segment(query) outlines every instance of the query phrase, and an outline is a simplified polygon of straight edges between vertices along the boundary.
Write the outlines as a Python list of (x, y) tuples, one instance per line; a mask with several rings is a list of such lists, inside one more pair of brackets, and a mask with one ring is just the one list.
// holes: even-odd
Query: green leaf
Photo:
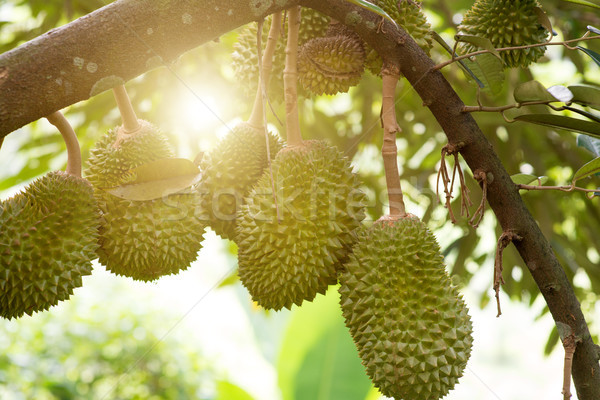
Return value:
[[(456, 57), (456, 53), (453, 52), (453, 50), (437, 32), (431, 31), (432, 36), (436, 42), (442, 46), (451, 56)], [(459, 65), (464, 72), (471, 78), (474, 79), (480, 88), (484, 88), (484, 85), (470, 69), (465, 64), (464, 60), (458, 60)]]
[(575, 185), (575, 182), (579, 180), (600, 172), (600, 156), (583, 165), (578, 171), (576, 171), (572, 180), (572, 185)]
[(526, 114), (515, 117), (514, 119), (518, 121), (528, 122), (540, 125), (572, 131), (578, 132), (597, 137), (600, 137), (600, 124), (593, 122), (559, 115), (549, 114)]
[(514, 89), (513, 95), (516, 101), (519, 103), (535, 101), (545, 101), (552, 102), (558, 100), (551, 94), (548, 91), (541, 83), (535, 80), (531, 80), (520, 84)]
[(301, 308), (295, 308), (284, 337), (277, 364), (278, 379), (284, 400), (364, 400), (372, 385), (362, 365), (355, 346), (345, 325), (339, 305), (339, 294), (335, 288), (330, 288), (326, 296), (319, 295), (312, 303), (305, 302)]
[(550, 33), (554, 34), (553, 27), (552, 29), (552, 24), (547, 15), (543, 10), (542, 8), (536, 6), (533, 10), (537, 16), (538, 22), (541, 25)]
[(392, 19), (384, 10), (377, 6), (367, 1), (363, 0), (345, 0), (348, 2), (354, 4), (370, 11), (378, 15), (379, 15), (388, 20), (397, 28), (399, 28), (399, 27), (395, 20)]
[(582, 84), (569, 85), (568, 88), (573, 94), (572, 102), (586, 106), (588, 106), (598, 110), (600, 110), (600, 87), (590, 85)]
[(588, 150), (597, 157), (600, 156), (600, 139), (592, 137), (585, 135), (577, 135), (577, 146), (582, 147)]
[(527, 174), (518, 173), (520, 174), (511, 175), (512, 180), (515, 184), (530, 185), (538, 185), (536, 186), (542, 185), (548, 180), (548, 176), (538, 176)]
[(484, 86), (484, 90), (486, 90), (493, 94), (499, 93), (502, 89), (505, 76), (503, 62), (491, 54), (487, 53), (475, 56), (475, 60), (467, 59), (463, 59), (466, 65), (474, 74), (478, 80), (482, 82)]
[(592, 50), (579, 46), (576, 47), (576, 48), (582, 51), (592, 58), (597, 65), (600, 66), (600, 54)]
[(239, 277), (237, 269), (236, 270), (231, 273), (231, 274), (221, 281), (221, 283), (216, 287), (220, 288), (231, 285), (235, 284), (239, 281)]
[(199, 171), (198, 167), (190, 160), (177, 158), (167, 158), (148, 163), (133, 169), (128, 172), (131, 178), (126, 183), (119, 186), (105, 189), (109, 193), (120, 198), (135, 201), (145, 201), (158, 199), (171, 194), (178, 193), (188, 188), (199, 181), (202, 175)]
[(469, 35), (465, 35), (457, 34), (455, 36), (455, 40), (464, 42), (468, 43), (485, 50), (489, 51), (501, 61), (502, 61), (501, 57), (490, 40), (486, 38), (477, 36)]
[(216, 400), (254, 400), (253, 397), (244, 390), (238, 386), (229, 382), (225, 381), (218, 381), (216, 389), (217, 395)]
[(562, 0), (564, 1), (580, 5), (591, 7), (595, 8), (600, 9), (600, 6), (589, 1), (585, 0)]
[(550, 355), (550, 354), (558, 342), (559, 338), (558, 330), (557, 329), (555, 325), (554, 325), (550, 333), (545, 346), (544, 349), (544, 353), (546, 356)]

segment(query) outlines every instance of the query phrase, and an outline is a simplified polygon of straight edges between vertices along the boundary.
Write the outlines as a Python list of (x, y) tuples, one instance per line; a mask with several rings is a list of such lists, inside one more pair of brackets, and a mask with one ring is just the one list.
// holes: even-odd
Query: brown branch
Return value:
[(563, 379), (563, 388), (562, 392), (563, 396), (563, 400), (569, 400), (572, 396), (570, 391), (571, 381), (571, 373), (573, 361), (573, 356), (575, 352), (577, 346), (577, 342), (575, 337), (572, 333), (563, 339), (563, 345), (565, 352), (564, 360)]
[[(439, 200), (439, 181), (442, 180), (445, 196), (445, 206), (448, 210), (449, 215), (452, 223), (456, 223), (457, 221), (454, 215), (451, 205), (452, 194), (456, 175), (459, 176), (461, 202), (461, 216), (470, 217), (469, 208), (472, 204), (469, 193), (469, 190), (465, 183), (464, 176), (458, 157), (459, 151), (463, 144), (459, 143), (458, 145), (450, 144), (445, 145), (441, 151), (441, 161), (437, 176), (436, 195)], [(446, 164), (446, 156), (451, 154), (454, 158), (454, 164), (452, 178), (450, 178)]]
[(299, 145), (303, 142), (300, 130), (297, 101), (297, 66), (298, 44), (298, 39), (300, 20), (300, 7), (296, 6), (288, 10), (288, 32), (287, 43), (285, 51), (286, 57), (285, 67), (283, 72), (286, 118), (287, 142), (289, 146)]
[(395, 109), (395, 92), (399, 76), (390, 72), (387, 68), (383, 68), (382, 77), (383, 84), (382, 89), (382, 118), (384, 135), (383, 139), (382, 152), (389, 202), (389, 215), (394, 216), (405, 217), (406, 213), (400, 181), (397, 162), (397, 157), (396, 134), (401, 131), (397, 121)]
[(488, 180), (487, 175), (484, 171), (480, 170), (474, 170), (473, 177), (481, 184), (482, 188), (482, 198), (480, 204), (469, 221), (469, 224), (475, 228), (478, 227), (484, 215), (485, 211), (485, 206), (487, 198), (488, 186)]
[(494, 269), (493, 290), (494, 288), (497, 305), (497, 318), (502, 314), (501, 310), (499, 294), (500, 290), (500, 286), (505, 283), (505, 282), (502, 276), (503, 266), (503, 251), (511, 242), (520, 240), (523, 238), (514, 232), (507, 231), (502, 233), (498, 240), (496, 250)]
[(74, 176), (81, 178), (82, 160), (79, 142), (75, 133), (72, 127), (68, 121), (60, 111), (56, 111), (45, 118), (58, 129), (61, 134), (66, 145), (68, 158), (66, 172)]
[(600, 397), (600, 367), (597, 353), (579, 304), (568, 279), (547, 241), (521, 199), (518, 191), (492, 147), (470, 114), (462, 112), (464, 104), (432, 61), (407, 33), (383, 20), (384, 33), (376, 31), (381, 18), (374, 13), (343, 0), (310, 0), (279, 2), (224, 0), (205, 0), (202, 7), (187, 0), (171, 0), (167, 8), (160, 2), (145, 0), (118, 0), (97, 11), (46, 34), (0, 56), (0, 137), (28, 123), (115, 86), (160, 65), (166, 66), (181, 54), (244, 24), (300, 3), (348, 24), (389, 63), (398, 66), (435, 117), (448, 138), (448, 143), (464, 143), (461, 155), (472, 171), (479, 169), (493, 174), (494, 182), (488, 182), (487, 199), (502, 229), (516, 231), (524, 238), (515, 245), (542, 294), (556, 324), (568, 324), (580, 341), (573, 357), (573, 379), (579, 400), (594, 400)]

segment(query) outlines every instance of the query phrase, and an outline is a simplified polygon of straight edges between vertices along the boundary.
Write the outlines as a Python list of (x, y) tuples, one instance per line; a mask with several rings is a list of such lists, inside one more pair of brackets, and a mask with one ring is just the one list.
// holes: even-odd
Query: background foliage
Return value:
[[(121, 290), (127, 292), (127, 286), (112, 283), (101, 303), (85, 308), (76, 295), (68, 304), (17, 322), (0, 322), (0, 398), (100, 398), (106, 387), (125, 380), (109, 398), (201, 398), (248, 399), (253, 397), (210, 368), (202, 354), (186, 346), (187, 340), (170, 342), (143, 332), (152, 332), (152, 324), (169, 324), (169, 315), (150, 315), (147, 309), (135, 308), (135, 295), (123, 303)], [(251, 102), (238, 91), (230, 63), (235, 31), (182, 56), (176, 63), (152, 71), (126, 84), (138, 115), (157, 124), (170, 136), (180, 156), (193, 159), (197, 153), (208, 151), (236, 121), (247, 119)], [(365, 399), (372, 391), (343, 325), (333, 292), (280, 318), (255, 312), (233, 273), (228, 275), (229, 289), (241, 296), (263, 354), (275, 367), (283, 399)], [(481, 270), (492, 271), (495, 243), (499, 230), (490, 214), (476, 232), (463, 217), (453, 226), (434, 193), (441, 148), (447, 140), (408, 82), (401, 80), (398, 91), (397, 113), (403, 133), (397, 141), (401, 173), (410, 211), (420, 216), (439, 237), (449, 268), (457, 283), (470, 288), (483, 308), (493, 296), (490, 283), (472, 279)], [(381, 80), (367, 73), (360, 84), (347, 94), (303, 100), (299, 107), (304, 138), (327, 138), (354, 161), (370, 200), (369, 217), (375, 220), (386, 208), (385, 182), (380, 154), (381, 132), (379, 121)], [(524, 194), (525, 201), (558, 255), (587, 314), (593, 332), (598, 332), (591, 317), (600, 293), (600, 246), (598, 201), (576, 193), (532, 192)], [(519, 172), (550, 177), (547, 184), (565, 185), (578, 168), (595, 156), (577, 145), (575, 134), (519, 122), (508, 125), (498, 113), (479, 113), (474, 116), (511, 175)], [(37, 121), (8, 136), (0, 152), (0, 193), (4, 198), (35, 177), (66, 166), (66, 151), (62, 139), (46, 121)], [(0, 1), (0, 52), (4, 52), (106, 4), (102, 0)], [(583, 83), (600, 84), (599, 68), (581, 52), (551, 46), (542, 61), (528, 69), (506, 71), (504, 88), (496, 95), (482, 94), (483, 105), (513, 104), (512, 92), (519, 83), (536, 78), (545, 85)], [(110, 91), (64, 110), (81, 142), (84, 160), (99, 136), (121, 122)], [(600, 12), (560, 0), (542, 2), (561, 40), (582, 36), (589, 24), (600, 28)], [(505, 292), (514, 300), (532, 305), (540, 293), (511, 246), (504, 255)], [(468, 1), (425, 0), (424, 8), (434, 29), (451, 44), (461, 15), (472, 3)], [(466, 104), (476, 105), (475, 87), (455, 65), (443, 70)], [(467, 182), (476, 205), (481, 191), (468, 173)], [(435, 45), (431, 55), (437, 63), (447, 60), (447, 52)], [(558, 342), (556, 331), (548, 334), (547, 353)], [(585, 46), (600, 53), (600, 42), (587, 42)], [(235, 254), (235, 245), (226, 244), (221, 251)], [(283, 105), (274, 104), (276, 114), (283, 120)], [(547, 113), (546, 107), (532, 106), (527, 111)], [(273, 129), (283, 133), (282, 127), (273, 119)], [(460, 210), (459, 197), (455, 196), (454, 211)], [(510, 118), (526, 110), (509, 111)], [(148, 354), (137, 364), (139, 354)], [(548, 309), (538, 307), (541, 315)]]

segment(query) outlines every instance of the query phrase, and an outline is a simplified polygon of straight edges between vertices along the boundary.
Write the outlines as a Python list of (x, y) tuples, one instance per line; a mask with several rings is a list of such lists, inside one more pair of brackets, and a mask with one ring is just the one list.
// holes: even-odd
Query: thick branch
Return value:
[(398, 66), (436, 118), (448, 137), (449, 144), (462, 144), (460, 152), (471, 169), (485, 171), (489, 203), (504, 231), (512, 231), (524, 238), (515, 245), (544, 297), (556, 323), (568, 325), (579, 342), (573, 358), (573, 379), (580, 400), (598, 399), (600, 395), (600, 370), (596, 351), (578, 302), (567, 278), (548, 243), (522, 201), (517, 190), (496, 154), (470, 114), (462, 112), (464, 105), (440, 71), (433, 71), (434, 64), (407, 34), (386, 21), (383, 29), (378, 29), (382, 18), (344, 0), (277, 0), (251, 0), (244, 2), (233, 0), (206, 0), (200, 3), (190, 0), (159, 2), (152, 0), (119, 0), (62, 28), (57, 29), (0, 56), (0, 137), (24, 125), (69, 105), (111, 88), (166, 62), (170, 62), (182, 53), (241, 25), (300, 3), (315, 9), (349, 25), (390, 63)]

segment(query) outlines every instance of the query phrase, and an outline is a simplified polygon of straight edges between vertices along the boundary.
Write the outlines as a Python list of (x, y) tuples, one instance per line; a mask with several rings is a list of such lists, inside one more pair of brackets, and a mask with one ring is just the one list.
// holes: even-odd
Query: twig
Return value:
[[(565, 41), (559, 42), (548, 42), (532, 44), (528, 45), (518, 46), (499, 48), (493, 49), (497, 52), (515, 50), (526, 49), (536, 47), (550, 46), (557, 45), (562, 45), (570, 49), (575, 49), (567, 45), (575, 42), (591, 40), (600, 38), (600, 35), (594, 36), (588, 36), (589, 32), (586, 32), (582, 37)], [(457, 61), (477, 55), (488, 53), (493, 53), (489, 50), (479, 50), (474, 52), (469, 53), (456, 57), (454, 57), (447, 61), (436, 65), (431, 70), (438, 70), (444, 67)]]
[(81, 178), (81, 172), (82, 164), (80, 146), (76, 135), (72, 127), (68, 121), (60, 111), (57, 111), (45, 117), (47, 120), (58, 129), (61, 134), (66, 145), (68, 158), (66, 172), (74, 176)]
[(298, 39), (301, 9), (299, 5), (289, 9), (288, 14), (288, 34), (287, 43), (285, 51), (286, 57), (285, 67), (283, 73), (286, 117), (287, 139), (288, 146), (301, 145), (302, 139), (300, 129), (297, 102), (297, 67)]
[(563, 388), (561, 393), (563, 394), (563, 400), (569, 400), (572, 396), (570, 391), (571, 381), (571, 374), (572, 368), (573, 358), (577, 345), (577, 341), (574, 334), (572, 333), (565, 337), (563, 341), (563, 345), (565, 352), (564, 360), (563, 381)]
[[(459, 150), (465, 145), (462, 142), (457, 145), (452, 144), (448, 144), (443, 147), (441, 151), (441, 162), (437, 177), (436, 195), (439, 200), (439, 182), (441, 178), (444, 187), (445, 197), (445, 206), (448, 210), (452, 224), (457, 222), (452, 209), (451, 204), (452, 195), (455, 179), (458, 172), (460, 184), (461, 200), (461, 215), (470, 218), (469, 208), (472, 204), (469, 193), (469, 191), (465, 183), (464, 176), (458, 157)], [(446, 163), (446, 155), (454, 155), (454, 164), (452, 178), (450, 179)]]
[(383, 83), (382, 92), (382, 108), (381, 115), (384, 133), (382, 151), (388, 195), (390, 211), (390, 215), (404, 217), (406, 213), (400, 181), (397, 162), (397, 157), (396, 134), (401, 131), (396, 119), (395, 104), (395, 91), (399, 77), (399, 75), (391, 73), (386, 67), (382, 71), (382, 79)]
[(464, 112), (502, 112), (509, 109), (517, 108), (521, 108), (522, 106), (537, 105), (544, 104), (548, 105), (552, 102), (559, 102), (559, 100), (552, 100), (548, 101), (533, 101), (518, 103), (511, 104), (507, 105), (494, 107), (492, 106), (482, 106), (481, 104), (477, 106), (464, 106), (461, 111)]
[(494, 267), (494, 272), (493, 287), (495, 294), (497, 305), (497, 318), (502, 314), (501, 310), (499, 294), (500, 289), (500, 285), (505, 283), (505, 282), (502, 276), (503, 267), (502, 262), (504, 249), (512, 242), (516, 240), (522, 240), (522, 237), (512, 231), (505, 231), (500, 236), (497, 243)]
[(482, 198), (480, 204), (474, 213), (469, 223), (473, 228), (477, 228), (481, 221), (483, 217), (485, 210), (485, 204), (487, 200), (487, 187), (488, 183), (487, 179), (487, 175), (484, 171), (480, 170), (476, 170), (473, 175), (476, 180), (481, 183), (482, 187)]
[(113, 93), (122, 118), (123, 126), (124, 133), (129, 134), (133, 133), (139, 129), (140, 125), (127, 93), (124, 85), (120, 85), (113, 88)]
[(530, 185), (520, 184), (516, 184), (517, 188), (521, 190), (557, 190), (565, 192), (579, 191), (587, 193), (596, 193), (600, 192), (600, 189), (596, 188), (597, 189), (587, 189), (579, 187), (573, 185), (553, 186)]

